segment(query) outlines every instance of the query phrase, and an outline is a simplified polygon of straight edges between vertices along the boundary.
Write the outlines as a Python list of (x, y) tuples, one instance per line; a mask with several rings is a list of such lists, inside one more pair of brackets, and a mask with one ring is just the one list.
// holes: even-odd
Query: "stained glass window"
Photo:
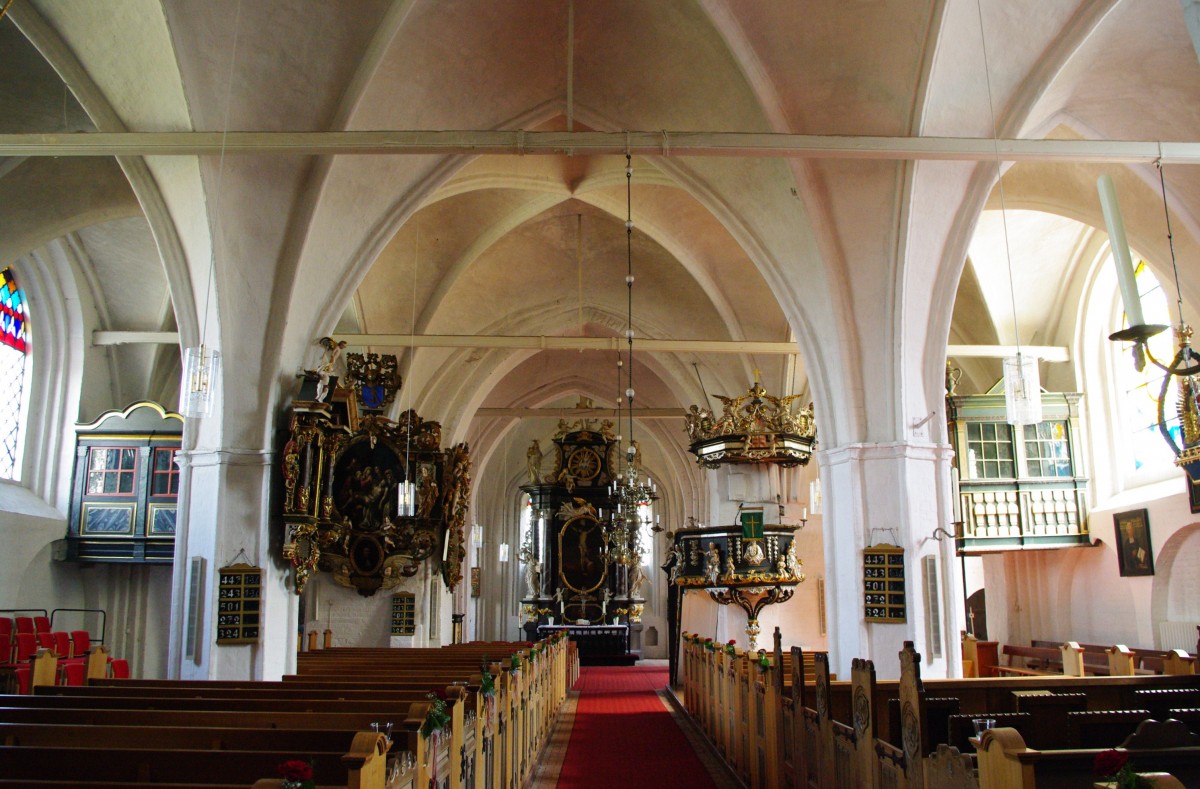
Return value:
[(26, 363), (29, 344), (27, 325), (28, 315), (23, 292), (18, 286), (12, 270), (7, 268), (0, 272), (0, 478), (17, 479), (21, 455), (20, 439), (27, 367)]
[[(1158, 406), (1164, 375), (1162, 370), (1147, 361), (1143, 371), (1137, 372), (1132, 362), (1131, 345), (1123, 343), (1114, 367), (1122, 381), (1126, 423), (1131, 432), (1131, 451), (1127, 456), (1132, 462), (1135, 470), (1150, 469), (1155, 471), (1173, 468), (1174, 455), (1160, 433), (1158, 423)], [(1167, 294), (1144, 262), (1138, 262), (1135, 272), (1145, 322), (1149, 324), (1172, 324)], [(1178, 395), (1176, 386), (1168, 386), (1164, 406), (1166, 428), (1180, 445), (1182, 440), (1178, 411)], [(1175, 338), (1169, 329), (1150, 339), (1149, 346), (1154, 357), (1169, 364), (1175, 350)], [(1121, 328), (1128, 321), (1122, 313)]]

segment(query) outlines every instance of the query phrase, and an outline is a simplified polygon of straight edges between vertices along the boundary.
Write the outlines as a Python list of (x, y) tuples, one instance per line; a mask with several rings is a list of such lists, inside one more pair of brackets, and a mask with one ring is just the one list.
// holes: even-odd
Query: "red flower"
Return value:
[(442, 701), (447, 701), (448, 696), (444, 688), (433, 688), (427, 696), (431, 698), (436, 698)]
[(302, 782), (312, 780), (313, 776), (313, 769), (310, 763), (300, 760), (289, 760), (277, 766), (277, 770), (286, 780)]
[(735, 646), (736, 644), (736, 639), (731, 639), (726, 643), (731, 646)]
[(1129, 756), (1127, 752), (1113, 749), (1097, 753), (1094, 761), (1093, 770), (1095, 776), (1104, 777), (1113, 775), (1120, 771), (1127, 763)]

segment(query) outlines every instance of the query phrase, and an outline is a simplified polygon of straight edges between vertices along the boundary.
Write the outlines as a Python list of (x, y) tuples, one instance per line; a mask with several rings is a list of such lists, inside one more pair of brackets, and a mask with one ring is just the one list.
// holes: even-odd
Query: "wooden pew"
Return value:
[[(1091, 787), (1096, 781), (1092, 771), (1096, 755), (1106, 749), (1037, 750), (1029, 748), (1015, 729), (998, 728), (984, 732), (978, 741), (979, 789), (1035, 789), (1039, 787)], [(1193, 786), (1200, 781), (1200, 736), (1191, 732), (1179, 721), (1159, 721), (1147, 720), (1122, 745), (1139, 771), (1146, 773), (1167, 772), (1181, 783), (1174, 784), (1157, 783), (1156, 786)]]
[[(99, 741), (109, 746), (144, 740), (155, 747), (135, 750), (197, 752), (234, 746), (240, 751), (271, 754), (286, 741), (288, 759), (303, 754), (335, 754), (348, 760), (339, 777), (327, 773), (317, 781), (381, 786), (387, 749), (372, 757), (368, 745), (345, 755), (344, 743), (358, 743), (363, 723), (392, 721), (398, 724), (394, 736), (403, 744), (416, 746), (413, 775), (395, 776), (403, 785), (429, 786), (435, 776), (454, 789), (465, 786), (517, 787), (529, 777), (536, 751), (547, 737), (556, 707), (565, 698), (572, 667), (564, 639), (553, 639), (532, 649), (521, 648), (497, 677), (494, 696), (481, 693), (479, 676), (470, 681), (470, 672), (478, 672), (482, 653), (498, 656), (497, 645), (484, 645), (474, 650), (432, 651), (415, 661), (410, 654), (397, 660), (395, 649), (380, 655), (340, 653), (338, 676), (301, 675), (279, 683), (199, 682), (110, 682), (103, 679), (83, 688), (42, 688), (35, 697), (13, 697), (0, 711), (0, 732), (5, 732), (10, 760), (41, 763), (40, 748), (53, 748), (64, 739), (75, 746), (84, 732), (95, 732)], [(417, 733), (431, 704), (425, 696), (431, 681), (445, 688), (452, 721), (445, 734), (428, 741)], [(165, 781), (181, 784), (184, 779), (160, 766), (153, 756), (142, 758), (130, 752), (127, 761), (143, 766), (135, 779), (167, 774)], [(348, 674), (358, 677), (367, 665), (382, 669), (381, 674), (358, 684), (343, 682)], [(492, 741), (498, 726), (508, 733), (498, 755)], [(206, 755), (178, 761), (204, 770)], [(319, 661), (303, 661), (310, 668), (330, 668), (330, 655)], [(267, 763), (258, 776), (269, 775), (280, 759)], [(46, 722), (59, 715), (58, 733)], [(243, 787), (253, 781), (242, 774), (236, 782)], [(476, 765), (485, 770), (476, 782)], [(243, 764), (234, 756), (226, 765)], [(95, 768), (108, 770), (107, 761)], [(29, 776), (31, 769), (13, 775)], [(119, 769), (112, 776), (124, 780)]]
[[(750, 787), (780, 785), (819, 787), (845, 785), (942, 788), (947, 774), (959, 774), (956, 759), (970, 766), (971, 719), (991, 716), (1003, 722), (1016, 722), (1026, 736), (1047, 746), (1111, 746), (1149, 714), (1137, 694), (1146, 690), (1183, 690), (1175, 702), (1184, 702), (1192, 690), (1200, 692), (1200, 678), (1193, 676), (1066, 676), (1062, 674), (1036, 674), (978, 679), (937, 679), (921, 682), (919, 657), (908, 643), (900, 654), (902, 673), (900, 681), (877, 681), (870, 663), (855, 661), (855, 678), (849, 682), (832, 681), (826, 656), (818, 655), (809, 660), (798, 648), (784, 661), (777, 647), (772, 665), (757, 676), (755, 698), (765, 721), (776, 720), (773, 746), (768, 731), (738, 711), (745, 693), (736, 684), (725, 701), (715, 704), (707, 689), (720, 687), (720, 670), (744, 684), (739, 668), (758, 662), (740, 652), (730, 656), (694, 636), (684, 641), (683, 692), (688, 707), (715, 740), (730, 743), (721, 753)], [(1056, 653), (1082, 669), (1082, 650), (1070, 643)], [(1173, 710), (1200, 722), (1200, 713), (1175, 706)], [(775, 666), (790, 667), (790, 682), (785, 685)], [(773, 750), (779, 770), (773, 773), (765, 759)], [(872, 768), (865, 767), (867, 750), (875, 761)], [(749, 751), (741, 745), (748, 740), (756, 745)], [(938, 774), (935, 780), (931, 771), (936, 757)], [(718, 710), (735, 710), (722, 719)]]
[[(1052, 670), (1048, 668), (1061, 660), (1061, 650), (1057, 647), (1026, 647), (1018, 645), (1006, 644), (1002, 646), (1000, 654), (1005, 660), (1005, 664), (992, 667), (993, 676), (1014, 675), (1039, 676), (1049, 674), (1059, 674), (1065, 672)], [(1021, 664), (1014, 664), (1014, 660), (1021, 660)]]

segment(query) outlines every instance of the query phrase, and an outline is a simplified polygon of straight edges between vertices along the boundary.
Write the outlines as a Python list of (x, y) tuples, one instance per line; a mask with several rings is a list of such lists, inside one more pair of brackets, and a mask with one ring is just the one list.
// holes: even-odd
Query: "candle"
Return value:
[(953, 522), (960, 523), (963, 521), (962, 512), (962, 504), (960, 496), (959, 479), (959, 471), (957, 467), (951, 468), (951, 487)]
[(808, 516), (808, 509), (806, 505), (801, 507), (801, 511), (800, 518), (802, 521), (806, 521)]
[(1130, 327), (1144, 325), (1140, 300), (1118, 200), (1111, 177), (1106, 174), (1099, 177), (1097, 183), (1102, 208), (1110, 240), (1111, 249), (1118, 276), (1118, 283)]

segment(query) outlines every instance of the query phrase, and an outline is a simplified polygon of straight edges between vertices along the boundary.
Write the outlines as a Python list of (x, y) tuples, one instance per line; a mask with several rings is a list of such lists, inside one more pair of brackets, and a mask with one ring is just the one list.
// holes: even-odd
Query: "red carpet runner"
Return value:
[(631, 789), (677, 787), (704, 789), (715, 785), (656, 692), (667, 685), (667, 667), (636, 667), (583, 667), (577, 689), (580, 693), (573, 728), (557, 785), (561, 789), (588, 789), (595, 787)]

